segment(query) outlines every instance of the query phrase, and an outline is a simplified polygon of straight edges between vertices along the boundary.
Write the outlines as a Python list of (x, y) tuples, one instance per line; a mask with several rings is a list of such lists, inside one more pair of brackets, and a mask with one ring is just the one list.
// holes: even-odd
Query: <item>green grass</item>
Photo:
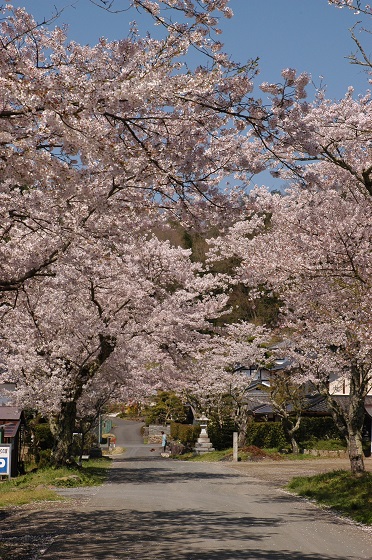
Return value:
[(372, 473), (365, 473), (361, 476), (355, 476), (347, 471), (338, 470), (328, 473), (321, 474), (310, 477), (296, 477), (290, 481), (287, 488), (299, 495), (315, 500), (319, 504), (325, 505), (336, 511), (340, 514), (346, 516), (355, 521), (368, 525), (372, 525)]
[(184, 460), (198, 462), (216, 462), (221, 461), (227, 459), (231, 455), (232, 457), (232, 449), (225, 450), (217, 451), (212, 451), (204, 454), (198, 455), (194, 453), (186, 453), (178, 456), (177, 459)]
[(301, 446), (310, 449), (330, 451), (346, 451), (346, 444), (338, 439), (330, 439), (326, 440), (320, 440), (307, 442)]
[[(316, 456), (300, 454), (280, 454), (277, 449), (261, 449), (254, 446), (249, 446), (245, 448), (239, 448), (238, 456), (238, 460), (242, 462), (257, 460), (268, 460), (285, 461), (289, 460), (306, 461), (319, 459)], [(233, 455), (233, 448), (223, 450), (210, 452), (202, 455), (197, 455), (192, 452), (180, 455), (174, 458), (182, 460), (200, 462), (232, 461)]]
[(83, 464), (82, 469), (74, 468), (45, 468), (32, 472), (26, 474), (13, 479), (0, 482), (0, 507), (5, 507), (28, 504), (28, 503), (46, 501), (61, 501), (62, 499), (53, 488), (58, 487), (67, 487), (94, 486), (102, 484), (107, 477), (107, 473), (110, 463), (110, 459), (104, 458), (100, 459), (91, 459)]

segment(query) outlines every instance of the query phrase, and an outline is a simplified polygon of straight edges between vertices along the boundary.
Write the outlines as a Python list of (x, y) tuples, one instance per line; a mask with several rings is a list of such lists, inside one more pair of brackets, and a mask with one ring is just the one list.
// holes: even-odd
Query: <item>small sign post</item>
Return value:
[(10, 479), (11, 473), (11, 452), (12, 446), (11, 444), (7, 444), (1, 443), (0, 446), (0, 476), (8, 476)]

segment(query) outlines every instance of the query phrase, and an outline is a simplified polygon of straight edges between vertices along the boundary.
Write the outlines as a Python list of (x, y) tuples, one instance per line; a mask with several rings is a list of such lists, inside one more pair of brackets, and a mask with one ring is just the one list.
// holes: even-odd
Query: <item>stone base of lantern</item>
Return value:
[(194, 452), (197, 454), (202, 454), (210, 452), (215, 450), (207, 434), (205, 434), (201, 433), (195, 445)]

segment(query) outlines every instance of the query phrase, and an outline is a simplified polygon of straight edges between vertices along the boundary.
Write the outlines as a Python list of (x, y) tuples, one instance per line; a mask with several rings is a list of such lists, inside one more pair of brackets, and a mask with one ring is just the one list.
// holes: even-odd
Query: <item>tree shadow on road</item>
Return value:
[(157, 483), (161, 484), (174, 483), (178, 483), (182, 482), (187, 483), (199, 480), (207, 481), (222, 480), (225, 482), (229, 480), (234, 481), (242, 479), (234, 473), (213, 473), (206, 470), (198, 471), (178, 471), (174, 470), (165, 463), (161, 467), (158, 462), (157, 466), (144, 466), (141, 468), (127, 466), (119, 467), (116, 465), (110, 471), (110, 482), (118, 484), (150, 484)]
[[(178, 509), (162, 511), (118, 510), (75, 511), (45, 511), (31, 512), (18, 519), (16, 524), (1, 528), (0, 551), (4, 560), (28, 560), (41, 558), (45, 560), (113, 560), (117, 559), (134, 560), (283, 560), (351, 560), (352, 556), (340, 557), (292, 552), (288, 550), (263, 550), (280, 525), (278, 518), (261, 519), (257, 516), (228, 513), (221, 511), (214, 512), (190, 509)], [(6, 556), (5, 548), (17, 544), (17, 540), (26, 542), (28, 548), (13, 555)], [(305, 521), (305, 512), (300, 521)]]

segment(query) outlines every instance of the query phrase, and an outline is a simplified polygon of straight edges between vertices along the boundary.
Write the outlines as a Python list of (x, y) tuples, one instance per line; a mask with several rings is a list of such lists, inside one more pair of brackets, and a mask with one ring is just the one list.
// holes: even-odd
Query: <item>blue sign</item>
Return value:
[(10, 476), (10, 472), (11, 452), (11, 445), (9, 444), (0, 444), (0, 475), (6, 475)]
[(0, 474), (8, 474), (8, 459), (7, 457), (5, 457), (0, 458)]

